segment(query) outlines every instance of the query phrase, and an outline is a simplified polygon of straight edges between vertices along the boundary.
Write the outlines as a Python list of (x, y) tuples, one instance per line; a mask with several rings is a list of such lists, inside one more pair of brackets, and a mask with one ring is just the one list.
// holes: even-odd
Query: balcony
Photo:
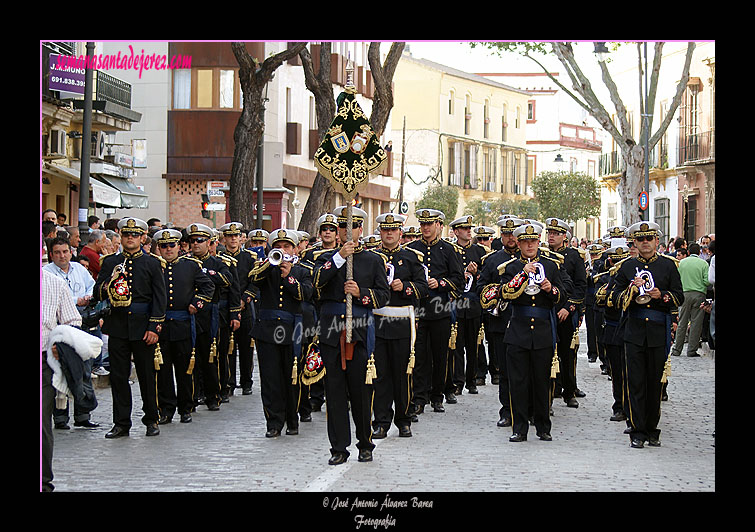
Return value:
[(678, 164), (683, 165), (707, 163), (715, 161), (715, 133), (713, 129), (702, 133), (690, 135), (680, 138), (678, 148)]

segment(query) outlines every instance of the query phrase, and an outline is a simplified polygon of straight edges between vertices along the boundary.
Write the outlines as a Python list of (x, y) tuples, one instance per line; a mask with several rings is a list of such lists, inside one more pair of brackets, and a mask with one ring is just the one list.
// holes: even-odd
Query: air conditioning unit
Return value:
[(106, 148), (107, 135), (104, 131), (100, 131), (92, 134), (92, 150), (91, 154), (94, 158), (102, 160), (106, 154), (107, 146)]
[(66, 154), (66, 142), (67, 136), (65, 130), (55, 129), (51, 129), (49, 139), (50, 148), (49, 155), (59, 155), (65, 158)]

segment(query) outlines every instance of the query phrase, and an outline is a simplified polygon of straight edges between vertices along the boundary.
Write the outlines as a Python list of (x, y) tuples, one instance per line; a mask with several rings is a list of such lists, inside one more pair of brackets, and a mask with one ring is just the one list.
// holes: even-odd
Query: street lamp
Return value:
[(562, 157), (560, 153), (558, 153), (554, 161), (556, 163), (564, 163), (565, 161)]
[(594, 52), (597, 56), (599, 62), (605, 61), (606, 55), (610, 52), (606, 46), (605, 47), (605, 42), (594, 42)]

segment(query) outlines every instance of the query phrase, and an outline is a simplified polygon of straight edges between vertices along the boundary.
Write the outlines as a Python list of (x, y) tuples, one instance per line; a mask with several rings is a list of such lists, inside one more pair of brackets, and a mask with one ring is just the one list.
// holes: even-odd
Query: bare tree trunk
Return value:
[(230, 44), (239, 64), (239, 78), (242, 90), (243, 102), (242, 112), (234, 132), (235, 149), (231, 174), (228, 207), (229, 216), (235, 221), (240, 222), (246, 228), (250, 229), (256, 226), (253, 208), (254, 172), (258, 157), (258, 150), (264, 134), (263, 97), (265, 86), (271, 79), (275, 70), (285, 61), (297, 54), (306, 46), (306, 42), (298, 43), (284, 51), (269, 57), (261, 64), (251, 57), (244, 43), (235, 42)]
[[(302, 60), (305, 77), (305, 86), (315, 95), (315, 107), (318, 124), (318, 141), (321, 142), (334, 118), (336, 110), (336, 105), (330, 78), (331, 60), (331, 43), (323, 42), (320, 46), (320, 67), (318, 73), (314, 72), (312, 59), (308, 48), (302, 49), (299, 54)], [(327, 179), (318, 172), (315, 177), (297, 229), (306, 231), (312, 235), (316, 234), (318, 229), (316, 225), (317, 219), (324, 213), (331, 212), (334, 208), (336, 193)]]
[(393, 106), (393, 92), (391, 86), (393, 76), (405, 45), (405, 42), (393, 42), (383, 65), (380, 61), (380, 42), (372, 42), (369, 47), (368, 58), (375, 86), (372, 110), (370, 118), (370, 123), (377, 136), (382, 135)]
[(618, 190), (621, 203), (622, 221), (622, 225), (628, 227), (636, 222), (640, 221), (640, 215), (638, 199), (643, 188), (645, 163), (645, 149), (643, 145), (635, 144), (623, 151), (623, 157), (625, 161), (625, 170), (619, 181)]

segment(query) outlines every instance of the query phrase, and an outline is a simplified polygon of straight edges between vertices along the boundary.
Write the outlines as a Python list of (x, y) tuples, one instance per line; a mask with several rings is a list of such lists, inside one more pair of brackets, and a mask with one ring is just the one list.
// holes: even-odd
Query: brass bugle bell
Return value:
[(541, 289), (540, 284), (545, 278), (545, 274), (544, 269), (541, 263), (535, 261), (535, 265), (537, 269), (537, 272), (528, 274), (529, 279), (528, 284), (525, 288), (524, 292), (529, 295), (534, 295), (540, 292)]
[(637, 277), (643, 278), (643, 284), (639, 286), (639, 293), (634, 302), (640, 305), (644, 305), (650, 302), (651, 296), (646, 293), (654, 289), (654, 280), (651, 272), (647, 270), (640, 271), (639, 268), (636, 268)]
[(290, 262), (294, 265), (298, 260), (298, 256), (294, 255), (290, 255), (285, 253), (276, 247), (275, 249), (271, 250), (268, 256), (269, 264), (276, 266), (284, 262)]

